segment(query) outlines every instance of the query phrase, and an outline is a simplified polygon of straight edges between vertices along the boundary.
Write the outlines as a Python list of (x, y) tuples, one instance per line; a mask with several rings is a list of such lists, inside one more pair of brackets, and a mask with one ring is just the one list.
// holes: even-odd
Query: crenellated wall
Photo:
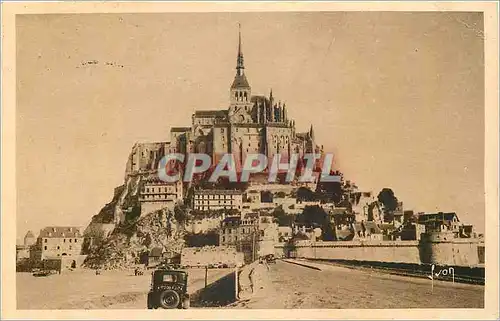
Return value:
[[(302, 258), (322, 259), (335, 260), (347, 260), (381, 262), (422, 264), (434, 264), (460, 266), (475, 266), (480, 264), (480, 252), (478, 249), (479, 242), (475, 239), (455, 239), (451, 241), (431, 241), (427, 240), (417, 241), (353, 241), (331, 242), (320, 242), (312, 243), (308, 241), (302, 241), (297, 243), (294, 248), (296, 258)], [(277, 256), (286, 256), (291, 249), (283, 243), (275, 245), (275, 252)]]

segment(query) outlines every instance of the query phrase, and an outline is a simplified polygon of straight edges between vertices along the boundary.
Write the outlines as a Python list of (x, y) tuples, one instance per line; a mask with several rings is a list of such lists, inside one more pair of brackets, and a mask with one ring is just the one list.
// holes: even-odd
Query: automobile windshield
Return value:
[(155, 275), (155, 281), (158, 282), (183, 282), (184, 280), (184, 275), (181, 273), (170, 273), (160, 272), (156, 272)]
[(172, 275), (170, 275), (166, 274), (168, 275), (163, 275), (163, 282), (174, 282), (175, 280), (174, 276)]

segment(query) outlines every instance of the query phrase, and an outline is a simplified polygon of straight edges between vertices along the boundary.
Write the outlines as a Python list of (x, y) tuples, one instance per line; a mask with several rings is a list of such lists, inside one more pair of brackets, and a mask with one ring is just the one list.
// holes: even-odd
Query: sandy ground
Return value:
[[(35, 277), (28, 273), (17, 273), (16, 277), (17, 299), (17, 309), (146, 309), (147, 292), (149, 291), (151, 274), (147, 272), (142, 276), (135, 276), (133, 270), (127, 271), (103, 271), (101, 275), (95, 275), (95, 271), (84, 269), (46, 277)], [(194, 293), (204, 287), (204, 269), (189, 269), (188, 293)], [(208, 284), (212, 283), (231, 273), (233, 269), (214, 269), (208, 271)]]
[(240, 301), (229, 306), (233, 308), (253, 308), (257, 309), (274, 308), (315, 308), (332, 309), (343, 308), (358, 309), (369, 308), (373, 309), (380, 308), (484, 308), (484, 287), (479, 285), (460, 284), (440, 281), (435, 281), (433, 289), (430, 280), (390, 275), (377, 272), (354, 270), (342, 267), (327, 265), (321, 265), (322, 271), (312, 269), (279, 261), (275, 264), (269, 265), (269, 271), (265, 267), (257, 274), (256, 293), (249, 299)]
[[(321, 308), (325, 309), (348, 308), (352, 309), (375, 308), (484, 308), (484, 286), (435, 281), (432, 289), (430, 280), (391, 275), (365, 270), (355, 270), (337, 266), (320, 264), (322, 270), (320, 271), (277, 260), (277, 264), (260, 265), (248, 276), (252, 279), (254, 295), (234, 303), (234, 274), (231, 269), (223, 269), (209, 270), (208, 278), (209, 286), (204, 289), (204, 269), (190, 269), (188, 290), (192, 295), (191, 304), (193, 308), (219, 307), (234, 308), (272, 309), (287, 308)], [(87, 269), (64, 274), (37, 278), (28, 273), (17, 273), (17, 293), (18, 309), (145, 309), (150, 282), (150, 275), (134, 276), (132, 271), (104, 271), (99, 277)]]

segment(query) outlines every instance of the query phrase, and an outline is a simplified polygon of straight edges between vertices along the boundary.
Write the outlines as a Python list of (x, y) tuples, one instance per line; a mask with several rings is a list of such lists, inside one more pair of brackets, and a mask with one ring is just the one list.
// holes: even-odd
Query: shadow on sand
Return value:
[(236, 301), (235, 294), (235, 276), (234, 272), (233, 272), (220, 279), (204, 288), (196, 292), (192, 295), (191, 302), (191, 307), (221, 307), (226, 306)]

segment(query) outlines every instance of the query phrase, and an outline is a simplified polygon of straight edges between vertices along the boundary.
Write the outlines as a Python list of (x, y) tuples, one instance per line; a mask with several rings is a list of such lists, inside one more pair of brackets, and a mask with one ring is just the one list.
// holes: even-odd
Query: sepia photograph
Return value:
[[(311, 6), (242, 6), (232, 3), (185, 4), (178, 9), (143, 10), (130, 6), (84, 7), (77, 2), (63, 10), (29, 10), (11, 19), (9, 70), (3, 61), (3, 77), (10, 77), (9, 106), (2, 102), (2, 146), (8, 139), (10, 154), (2, 147), (2, 176), (11, 175), (8, 186), (2, 177), (2, 269), (11, 271), (9, 309), (28, 313), (70, 310), (64, 318), (75, 318), (77, 310), (109, 311), (108, 318), (206, 318), (213, 309), (225, 318), (256, 317), (243, 311), (272, 310), (274, 314), (258, 314), (267, 318), (299, 318), (333, 318), (351, 310), (351, 318), (377, 318), (370, 311), (378, 308), (392, 318), (401, 318), (399, 311), (437, 310), (478, 312), (482, 318), (498, 319), (498, 283), (498, 88), (488, 81), (488, 75), (498, 79), (498, 54), (492, 64), (488, 49), (498, 52), (498, 5), (486, 2), (477, 9), (440, 10), (436, 7), (391, 10), (390, 4), (373, 9)], [(494, 99), (488, 102), (488, 83)], [(436, 311), (434, 318), (449, 317)]]

